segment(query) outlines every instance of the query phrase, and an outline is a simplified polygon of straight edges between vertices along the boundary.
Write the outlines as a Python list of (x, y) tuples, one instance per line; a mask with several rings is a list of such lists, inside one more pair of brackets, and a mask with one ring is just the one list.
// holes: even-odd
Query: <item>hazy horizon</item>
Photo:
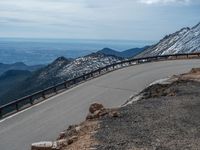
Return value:
[(0, 38), (0, 63), (4, 63), (9, 64), (17, 62), (24, 62), (24, 63), (29, 65), (42, 64), (47, 64), (51, 62), (57, 58), (57, 57), (64, 56), (67, 58), (75, 58), (83, 56), (102, 49), (106, 47), (119, 51), (127, 50), (127, 49), (139, 47), (143, 47), (147, 45), (151, 45), (155, 43), (155, 41), (132, 41), (116, 40), (118, 41), (112, 40), (90, 40), (62, 39), (37, 39), (5, 38)]

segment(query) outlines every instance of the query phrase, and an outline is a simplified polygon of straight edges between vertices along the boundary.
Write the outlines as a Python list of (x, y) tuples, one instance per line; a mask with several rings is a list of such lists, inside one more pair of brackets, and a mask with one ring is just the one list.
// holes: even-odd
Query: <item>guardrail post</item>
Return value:
[(76, 79), (74, 79), (73, 82), (73, 84), (76, 84)]
[(105, 68), (107, 73), (108, 70), (108, 67)]
[(83, 77), (83, 80), (86, 80), (87, 78), (87, 76), (85, 74)]
[(30, 100), (30, 104), (33, 105), (33, 100), (32, 95), (29, 100)]
[(18, 102), (16, 102), (15, 106), (17, 111), (19, 111), (19, 109)]
[(45, 100), (46, 99), (45, 92), (42, 92), (42, 96)]
[(67, 83), (66, 84), (65, 82), (64, 87), (67, 88)]
[(55, 87), (53, 89), (55, 94), (56, 92), (57, 94), (57, 88)]
[(3, 117), (2, 110), (1, 108), (0, 110), (0, 118), (2, 118)]
[(91, 73), (90, 75), (91, 79), (93, 77), (93, 73)]

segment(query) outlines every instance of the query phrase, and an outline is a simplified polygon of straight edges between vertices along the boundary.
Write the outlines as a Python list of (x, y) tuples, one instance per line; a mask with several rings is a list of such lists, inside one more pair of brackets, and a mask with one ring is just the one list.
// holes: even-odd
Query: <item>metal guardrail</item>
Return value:
[(122, 68), (134, 65), (141, 64), (149, 62), (153, 62), (165, 60), (187, 59), (198, 58), (200, 58), (200, 53), (190, 53), (188, 54), (178, 54), (170, 55), (156, 56), (140, 58), (132, 59), (119, 62), (100, 68), (91, 72), (72, 79), (48, 88), (37, 92), (17, 100), (11, 102), (5, 105), (1, 106), (0, 107), (0, 119), (1, 119), (15, 113), (32, 106), (36, 104), (45, 100), (46, 99), (74, 86), (77, 84), (81, 84), (80, 83), (93, 78), (109, 72), (112, 71)]

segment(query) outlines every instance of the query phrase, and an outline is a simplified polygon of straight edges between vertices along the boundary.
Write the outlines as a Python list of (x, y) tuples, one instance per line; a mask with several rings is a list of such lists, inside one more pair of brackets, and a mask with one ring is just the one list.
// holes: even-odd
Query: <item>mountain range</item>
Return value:
[(198, 24), (191, 28), (187, 27), (180, 30), (172, 34), (166, 36), (156, 44), (148, 48), (142, 52), (138, 55), (135, 57), (142, 57), (160, 55), (174, 54), (181, 53), (187, 53), (200, 52), (200, 23), (198, 23)]
[[(107, 55), (100, 53), (92, 53), (92, 54), (82, 57), (80, 57), (76, 59), (68, 59), (64, 57), (60, 57), (58, 58), (53, 62), (47, 66), (40, 69), (29, 74), (25, 73), (24, 80), (15, 84), (13, 84), (2, 93), (0, 93), (0, 105), (2, 105), (22, 97), (33, 93), (37, 91), (41, 90), (59, 83), (65, 81), (92, 71), (101, 67), (121, 61), (123, 58), (115, 56)], [(8, 86), (11, 83), (7, 83)]]
[(3, 95), (9, 91), (9, 89), (13, 87), (13, 86), (18, 84), (25, 80), (26, 78), (30, 77), (32, 73), (30, 71), (24, 70), (11, 70), (4, 72), (0, 77), (0, 95)]
[(44, 89), (48, 87), (84, 74), (92, 71), (101, 67), (108, 65), (127, 59), (135, 57), (143, 57), (157, 55), (163, 55), (170, 54), (183, 53), (200, 52), (200, 23), (195, 26), (191, 28), (184, 28), (172, 34), (166, 36), (156, 44), (154, 45), (141, 48), (135, 48), (119, 52), (115, 50), (109, 48), (105, 48), (95, 53), (92, 53), (88, 55), (74, 59), (68, 59), (64, 57), (60, 57), (48, 65), (46, 66), (28, 66), (22, 63), (9, 64), (0, 64), (0, 105), (5, 104), (9, 102), (27, 95), (31, 94), (36, 91)]

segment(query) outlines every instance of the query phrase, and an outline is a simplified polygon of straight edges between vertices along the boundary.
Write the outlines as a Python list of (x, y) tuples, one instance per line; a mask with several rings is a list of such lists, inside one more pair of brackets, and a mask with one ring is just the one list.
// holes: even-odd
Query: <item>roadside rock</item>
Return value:
[(112, 117), (116, 118), (120, 116), (119, 112), (115, 111), (111, 111), (109, 114), (111, 118)]
[(69, 145), (73, 143), (78, 140), (78, 136), (73, 136), (69, 138), (67, 142), (68, 144)]
[(115, 110), (113, 109), (109, 109), (103, 108), (105, 107), (101, 104), (95, 103), (91, 105), (89, 109), (89, 113), (86, 118), (86, 120), (98, 119), (104, 116), (109, 115), (111, 117), (119, 117), (119, 113)]
[(47, 141), (43, 142), (33, 143), (31, 146), (31, 150), (59, 150), (57, 143), (58, 142), (54, 142)]
[(61, 132), (58, 138), (59, 139), (64, 139), (66, 135), (65, 136), (65, 132)]
[(102, 109), (103, 108), (105, 107), (101, 104), (99, 103), (94, 103), (92, 104), (91, 104), (89, 108), (89, 112), (93, 114), (94, 112)]
[(89, 113), (86, 118), (86, 120), (98, 119), (99, 118), (106, 115), (107, 114), (108, 114), (107, 108), (106, 110), (103, 105), (98, 103), (94, 103), (90, 105), (89, 109)]
[(190, 72), (189, 71), (190, 75), (192, 73), (200, 73), (200, 68), (192, 68)]

